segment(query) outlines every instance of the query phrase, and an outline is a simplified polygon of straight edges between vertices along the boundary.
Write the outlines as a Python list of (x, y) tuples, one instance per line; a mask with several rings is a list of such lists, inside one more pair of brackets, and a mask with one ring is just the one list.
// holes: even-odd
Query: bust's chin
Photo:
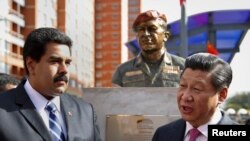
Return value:
[(144, 49), (143, 52), (145, 52), (147, 54), (152, 54), (159, 51), (160, 50), (154, 47), (152, 47), (150, 48)]

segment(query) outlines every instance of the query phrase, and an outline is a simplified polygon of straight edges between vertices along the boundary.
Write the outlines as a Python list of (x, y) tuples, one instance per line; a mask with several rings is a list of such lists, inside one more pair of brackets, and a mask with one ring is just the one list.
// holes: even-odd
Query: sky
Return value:
[[(238, 93), (243, 92), (250, 92), (250, 62), (246, 61), (250, 59), (250, 31), (248, 31), (245, 37), (240, 46), (240, 52), (236, 53), (230, 65), (231, 65), (233, 72), (233, 79), (229, 89), (229, 97), (233, 96)], [(186, 12), (187, 16), (210, 11), (219, 10), (242, 9), (250, 9), (250, 5), (249, 0), (187, 0), (186, 3)], [(142, 11), (144, 11), (152, 9), (158, 10), (159, 12), (163, 13), (167, 16), (168, 22), (169, 23), (180, 19), (181, 17), (181, 13), (180, 4), (179, 0), (142, 0)]]

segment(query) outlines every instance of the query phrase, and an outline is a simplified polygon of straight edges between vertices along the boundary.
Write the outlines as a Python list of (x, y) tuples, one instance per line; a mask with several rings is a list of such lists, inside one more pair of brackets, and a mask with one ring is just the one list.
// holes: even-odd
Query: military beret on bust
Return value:
[(166, 14), (162, 14), (155, 10), (150, 10), (146, 11), (138, 15), (133, 24), (132, 28), (135, 30), (135, 29), (141, 22), (145, 22), (151, 20), (159, 18), (166, 22), (167, 24), (167, 19), (165, 15)]

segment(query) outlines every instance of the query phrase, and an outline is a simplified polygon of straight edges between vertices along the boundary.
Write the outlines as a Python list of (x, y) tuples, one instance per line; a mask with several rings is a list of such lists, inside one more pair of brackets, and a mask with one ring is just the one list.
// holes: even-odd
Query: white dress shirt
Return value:
[[(38, 112), (42, 118), (44, 122), (49, 131), (49, 113), (45, 108), (49, 101), (45, 97), (34, 89), (32, 87), (27, 78), (27, 82), (26, 80), (24, 87), (28, 95), (35, 107)], [(60, 105), (60, 98), (61, 97), (57, 96), (51, 100), (50, 101), (51, 101), (56, 105), (57, 109), (56, 115), (59, 119), (59, 121), (63, 129), (63, 130), (65, 137), (67, 137), (66, 126), (66, 125), (62, 117), (62, 115)]]
[[(219, 124), (217, 123), (221, 120), (222, 116), (221, 109), (220, 111), (219, 107), (217, 107), (215, 112), (211, 119), (208, 123), (202, 125), (197, 128), (201, 133), (201, 135), (196, 138), (196, 141), (207, 141), (208, 139), (208, 125), (212, 125)], [(186, 122), (186, 128), (185, 132), (184, 141), (188, 141), (190, 136), (189, 131), (190, 130), (193, 128), (195, 128), (188, 122)]]

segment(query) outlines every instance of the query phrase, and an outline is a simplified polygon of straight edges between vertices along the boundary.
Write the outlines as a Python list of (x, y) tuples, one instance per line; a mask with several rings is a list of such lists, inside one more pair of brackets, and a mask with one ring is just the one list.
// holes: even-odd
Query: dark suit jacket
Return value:
[[(41, 117), (35, 108), (32, 102), (28, 96), (23, 86), (24, 82), (16, 88), (6, 92), (0, 95), (0, 140), (3, 141), (52, 141), (50, 134)], [(97, 118), (93, 108), (91, 104), (87, 103), (80, 99), (74, 97), (67, 94), (60, 95), (62, 112), (66, 123), (68, 141), (100, 141), (100, 134), (99, 129), (97, 125)]]
[[(182, 141), (184, 140), (184, 136), (186, 127), (186, 123), (183, 119), (179, 119), (163, 126), (159, 127), (156, 131), (153, 137), (152, 141)], [(218, 124), (221, 125), (235, 125), (236, 123), (229, 118), (230, 117), (224, 114), (226, 113), (222, 112), (222, 118)]]

